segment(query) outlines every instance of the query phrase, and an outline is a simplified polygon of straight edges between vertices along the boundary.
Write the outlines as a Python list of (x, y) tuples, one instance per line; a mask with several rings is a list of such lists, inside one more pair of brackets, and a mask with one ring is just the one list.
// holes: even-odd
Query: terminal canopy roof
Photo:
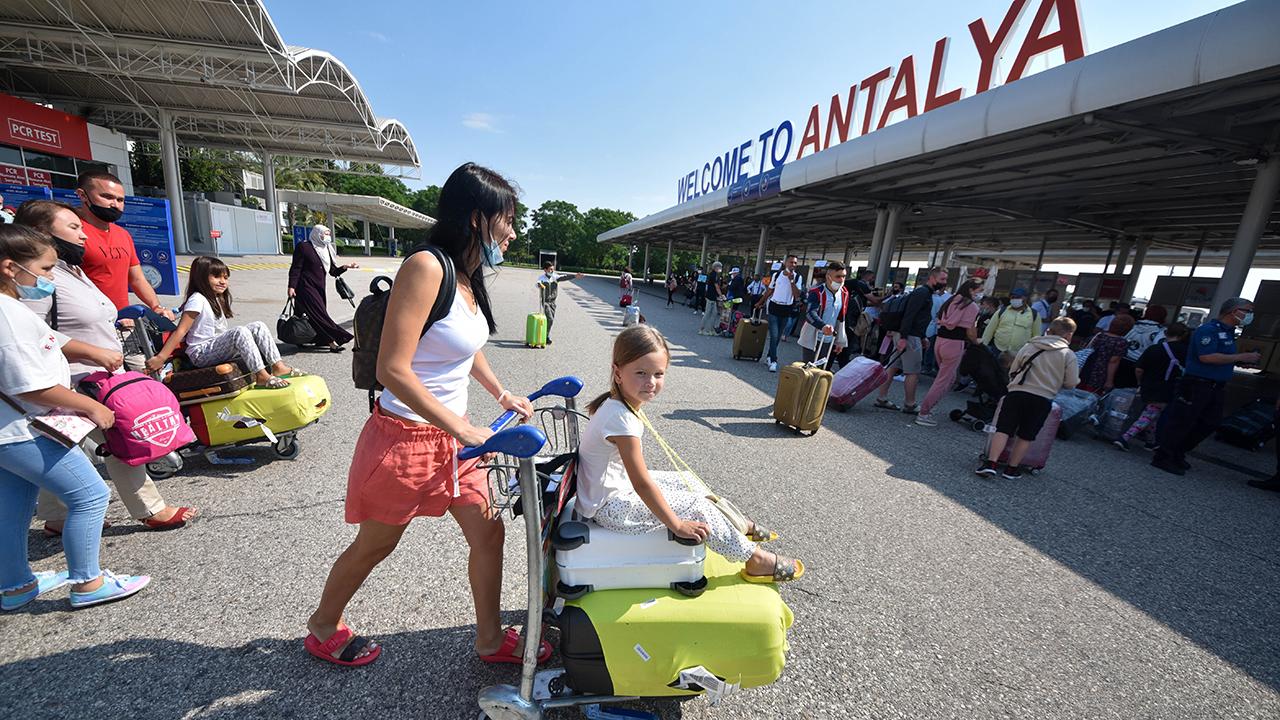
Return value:
[[(731, 206), (724, 188), (598, 236), (604, 242), (650, 242), (697, 249), (706, 233), (710, 251), (754, 254), (762, 225), (770, 227), (769, 253), (825, 251), (839, 257), (849, 246), (866, 253), (879, 203), (908, 205), (897, 241), (909, 251), (931, 251), (940, 243), (952, 243), (962, 257), (1035, 261), (1044, 241), (1049, 261), (1103, 263), (1117, 237), (1151, 237), (1147, 263), (1187, 262), (1203, 237), (1206, 260), (1221, 256), (1232, 241), (1261, 159), (1276, 152), (1280, 135), (1280, 1), (1251, 0), (942, 107), (784, 165), (778, 195)], [(1256, 259), (1259, 264), (1280, 264), (1274, 216)]]
[(339, 215), (359, 218), (374, 224), (397, 228), (429, 228), (437, 222), (434, 218), (384, 198), (376, 196), (358, 195), (313, 191), (278, 189), (276, 193), (279, 202), (301, 204), (313, 209), (323, 209)]
[(136, 138), (157, 138), (161, 123), (172, 121), (180, 144), (417, 167), (419, 158), (406, 128), (396, 120), (378, 118), (356, 79), (338, 59), (326, 52), (285, 44), (260, 0), (24, 0), (0, 3), (0, 91), (39, 102), (50, 103)]

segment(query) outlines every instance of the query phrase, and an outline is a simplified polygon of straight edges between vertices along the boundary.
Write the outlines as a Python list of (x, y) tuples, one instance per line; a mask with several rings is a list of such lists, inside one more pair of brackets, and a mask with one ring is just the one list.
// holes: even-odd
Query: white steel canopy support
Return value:
[(176, 136), (173, 126), (173, 117), (162, 110), (159, 114), (160, 126), (159, 133), (162, 166), (166, 195), (169, 202), (175, 248), (175, 252), (190, 253), (186, 222)]
[(278, 253), (283, 254), (282, 231), (279, 203), (276, 194), (276, 189), (274, 165), (274, 157), (272, 153), (264, 152), (262, 158), (265, 198), (267, 210), (271, 213), (275, 244)]
[(888, 209), (882, 206), (876, 209), (876, 218), (867, 263), (868, 268), (877, 274), (874, 281), (877, 285), (884, 286), (888, 285), (878, 271), (888, 213)]
[[(888, 210), (876, 276), (878, 281), (882, 282), (886, 286), (890, 284), (889, 279), (890, 267), (897, 241), (897, 237), (901, 222), (903, 206), (899, 204), (894, 204)], [(879, 217), (876, 224), (879, 225)]]
[(755, 273), (761, 275), (765, 274), (765, 266), (769, 229), (768, 225), (762, 224), (760, 227), (760, 235), (757, 247), (757, 255), (755, 267)]
[(669, 238), (667, 248), (665, 268), (665, 277), (669, 278), (671, 276), (673, 265), (673, 252), (674, 248), (673, 243), (673, 239)]
[(1257, 165), (1257, 174), (1249, 195), (1239, 226), (1210, 310), (1214, 316), (1226, 300), (1238, 296), (1242, 292), (1247, 275), (1253, 263), (1258, 246), (1274, 207), (1280, 187), (1280, 157), (1273, 156)]

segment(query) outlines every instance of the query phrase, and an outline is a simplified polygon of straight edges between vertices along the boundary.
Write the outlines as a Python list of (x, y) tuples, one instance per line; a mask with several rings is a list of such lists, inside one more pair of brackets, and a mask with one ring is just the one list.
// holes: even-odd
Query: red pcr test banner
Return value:
[[(0, 94), (0, 144), (13, 145), (54, 155), (88, 160), (92, 159), (86, 120), (80, 117), (27, 102), (11, 96)], [(29, 170), (25, 179), (33, 180), (33, 184), (42, 184), (41, 180), (48, 180), (46, 173), (35, 172), (46, 177), (31, 177)], [(5, 177), (13, 177), (13, 172), (4, 170)]]

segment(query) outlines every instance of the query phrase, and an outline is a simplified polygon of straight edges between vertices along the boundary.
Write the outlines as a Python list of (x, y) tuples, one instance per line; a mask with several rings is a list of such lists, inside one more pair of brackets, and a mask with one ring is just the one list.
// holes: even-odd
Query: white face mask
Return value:
[(1024, 303), (1023, 299), (1019, 298), (1014, 298), (1016, 299), (1012, 299), (1010, 305), (1014, 308), (1021, 308)]
[(973, 302), (980, 302), (985, 296), (985, 294), (981, 292), (971, 294), (971, 298)]
[(833, 294), (838, 293), (843, 284), (839, 283), (828, 283), (828, 288)]

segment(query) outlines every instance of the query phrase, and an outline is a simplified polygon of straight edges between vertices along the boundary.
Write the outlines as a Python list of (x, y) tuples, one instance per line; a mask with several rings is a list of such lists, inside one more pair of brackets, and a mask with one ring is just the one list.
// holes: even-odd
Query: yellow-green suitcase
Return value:
[(234, 397), (210, 401), (188, 408), (190, 424), (200, 442), (206, 446), (211, 447), (268, 438), (264, 428), (274, 433), (281, 433), (295, 430), (315, 422), (327, 411), (331, 403), (330, 392), (323, 378), (317, 375), (289, 378), (289, 388), (267, 389), (252, 388)]

